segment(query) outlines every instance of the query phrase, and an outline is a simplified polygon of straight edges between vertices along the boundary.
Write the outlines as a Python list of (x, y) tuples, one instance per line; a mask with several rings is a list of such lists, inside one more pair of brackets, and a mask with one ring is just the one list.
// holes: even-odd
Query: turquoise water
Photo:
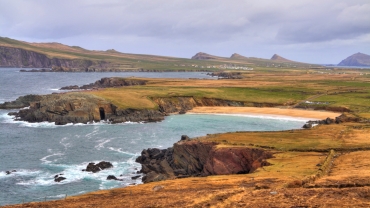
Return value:
[[(300, 128), (306, 120), (284, 118), (211, 115), (195, 115), (189, 114), (168, 116), (163, 122), (153, 123), (126, 123), (113, 125), (102, 123), (98, 123), (85, 125), (81, 124), (61, 126), (57, 126), (52, 123), (40, 123), (34, 124), (15, 121), (8, 114), (9, 110), (0, 110), (0, 205), (12, 204), (33, 201), (53, 200), (63, 198), (67, 195), (75, 195), (97, 190), (127, 186), (133, 183), (140, 183), (140, 180), (132, 180), (131, 176), (137, 176), (136, 171), (140, 169), (140, 165), (134, 162), (137, 157), (143, 149), (154, 147), (161, 148), (167, 148), (180, 139), (181, 135), (185, 134), (191, 137), (203, 136), (207, 134), (235, 131), (268, 131), (292, 129)], [(16, 73), (13, 68), (4, 72), (0, 79), (1, 86), (0, 91), (1, 98), (5, 100), (13, 99), (12, 91), (16, 91), (18, 96), (28, 94), (39, 89), (40, 94), (48, 93), (52, 89), (75, 83), (84, 84), (100, 79), (96, 74), (80, 74), (85, 77), (83, 82), (75, 73)], [(98, 162), (103, 160), (112, 162), (113, 168), (94, 173), (82, 172), (89, 162)], [(54, 176), (62, 172), (67, 179), (59, 183), (54, 182)], [(107, 175), (114, 175), (124, 181), (106, 181)], [(5, 77), (9, 77), (13, 80), (17, 80), (18, 87), (14, 87), (14, 82), (6, 82)], [(13, 174), (6, 175), (6, 170), (17, 170)], [(59, 79), (59, 83), (54, 82), (58, 76), (65, 77)], [(191, 76), (204, 76), (196, 73)], [(103, 77), (110, 76), (103, 74), (99, 75)], [(28, 83), (24, 80), (34, 80)], [(142, 76), (146, 73), (138, 73)], [(182, 74), (178, 74), (181, 79)], [(38, 82), (43, 84), (38, 86)]]

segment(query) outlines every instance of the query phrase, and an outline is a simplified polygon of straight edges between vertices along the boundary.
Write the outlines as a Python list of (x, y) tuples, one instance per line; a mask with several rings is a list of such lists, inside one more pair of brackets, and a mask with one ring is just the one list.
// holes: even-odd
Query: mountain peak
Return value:
[(291, 62), (291, 60), (289, 60), (277, 54), (274, 54), (271, 58), (271, 60), (282, 61), (287, 62)]
[(216, 57), (212, 55), (202, 52), (198, 52), (198, 53), (191, 58), (191, 59), (202, 60), (212, 59), (216, 59)]
[(370, 55), (369, 55), (362, 53), (358, 52), (358, 53), (352, 55), (341, 61), (338, 65), (341, 66), (370, 66)]
[(233, 53), (230, 58), (232, 59), (243, 58), (248, 58), (237, 53)]

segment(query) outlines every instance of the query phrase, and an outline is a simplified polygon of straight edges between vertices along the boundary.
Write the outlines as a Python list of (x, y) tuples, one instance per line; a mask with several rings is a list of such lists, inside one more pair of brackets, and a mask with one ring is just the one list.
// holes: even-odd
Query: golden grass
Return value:
[(344, 153), (335, 159), (333, 167), (331, 170), (329, 175), (322, 178), (316, 181), (316, 184), (321, 185), (349, 184), (351, 185), (355, 184), (360, 185), (367, 184), (365, 185), (370, 185), (370, 151), (360, 151), (354, 152)]
[(245, 146), (266, 147), (270, 147), (279, 150), (286, 151), (290, 150), (309, 151), (317, 151), (333, 149), (345, 149), (366, 148), (370, 148), (370, 140), (368, 137), (369, 128), (366, 124), (349, 123), (344, 124), (322, 125), (309, 129), (295, 130), (272, 132), (245, 132), (227, 133), (211, 135), (198, 138), (205, 140), (219, 142), (225, 146)]

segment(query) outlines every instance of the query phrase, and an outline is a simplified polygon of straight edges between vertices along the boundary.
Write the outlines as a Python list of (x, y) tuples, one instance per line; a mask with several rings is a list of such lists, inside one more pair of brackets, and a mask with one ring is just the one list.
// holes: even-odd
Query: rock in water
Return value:
[(107, 178), (107, 180), (119, 180), (113, 175), (109, 175)]
[(109, 162), (102, 161), (100, 162), (99, 163), (95, 165), (95, 163), (89, 163), (87, 166), (85, 171), (90, 172), (91, 172), (95, 173), (108, 168), (112, 168), (114, 166)]
[(56, 182), (60, 182), (66, 179), (67, 178), (63, 177), (59, 176), (60, 177), (57, 177), (53, 180)]
[(135, 180), (141, 177), (141, 175), (139, 175), (131, 177), (132, 180)]

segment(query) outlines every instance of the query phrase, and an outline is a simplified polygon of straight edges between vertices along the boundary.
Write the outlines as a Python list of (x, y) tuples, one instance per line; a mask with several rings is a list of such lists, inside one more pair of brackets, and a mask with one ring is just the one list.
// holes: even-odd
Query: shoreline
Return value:
[(215, 107), (196, 107), (191, 110), (187, 111), (188, 114), (216, 114), (220, 115), (224, 114), (229, 115), (239, 115), (255, 117), (256, 116), (263, 116), (275, 118), (285, 118), (283, 117), (292, 118), (306, 120), (320, 120), (325, 119), (329, 117), (334, 118), (341, 115), (341, 113), (337, 113), (333, 112), (325, 111), (305, 110), (301, 109), (288, 109), (268, 107), (224, 107), (219, 106)]

